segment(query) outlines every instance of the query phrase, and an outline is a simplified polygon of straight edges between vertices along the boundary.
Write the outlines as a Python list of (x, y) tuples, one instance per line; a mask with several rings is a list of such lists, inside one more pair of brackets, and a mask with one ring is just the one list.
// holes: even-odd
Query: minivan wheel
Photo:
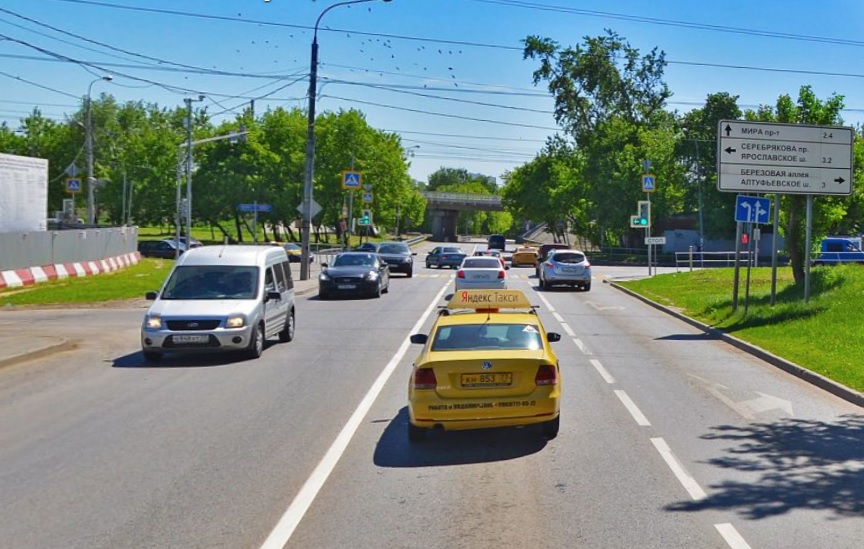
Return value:
[(146, 362), (159, 362), (163, 357), (162, 353), (157, 352), (153, 351), (142, 351), (143, 356)]
[(283, 330), (279, 332), (279, 340), (284, 343), (290, 342), (294, 339), (295, 321), (295, 313), (293, 307), (289, 312), (286, 318), (286, 322)]
[(261, 324), (257, 324), (252, 332), (251, 340), (247, 352), (247, 356), (250, 358), (256, 359), (261, 357), (263, 353), (264, 343), (264, 333)]

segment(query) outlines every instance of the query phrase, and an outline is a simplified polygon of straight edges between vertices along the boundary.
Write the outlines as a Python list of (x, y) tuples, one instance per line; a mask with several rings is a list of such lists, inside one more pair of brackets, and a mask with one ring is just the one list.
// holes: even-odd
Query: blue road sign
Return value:
[(771, 206), (771, 199), (768, 197), (759, 197), (742, 195), (738, 195), (736, 202), (735, 222), (765, 224), (770, 223), (769, 219)]
[(647, 174), (642, 176), (642, 188), (643, 192), (654, 192), (656, 187), (656, 179), (654, 175)]
[(347, 171), (342, 172), (343, 176), (343, 189), (359, 189), (361, 186), (361, 173), (359, 172)]
[(81, 191), (81, 180), (76, 178), (70, 178), (66, 180), (67, 188), (67, 192), (73, 193)]
[(238, 211), (249, 212), (256, 212), (254, 211), (263, 212), (268, 212), (272, 211), (272, 205), (268, 204), (242, 204), (238, 205)]

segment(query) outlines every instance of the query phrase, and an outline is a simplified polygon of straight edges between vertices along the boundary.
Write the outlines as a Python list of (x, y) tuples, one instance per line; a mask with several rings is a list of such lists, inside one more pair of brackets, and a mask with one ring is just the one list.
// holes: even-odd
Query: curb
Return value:
[(864, 407), (864, 394), (769, 352), (759, 347), (679, 313), (611, 281), (604, 281), (612, 287), (629, 295), (655, 308), (679, 319), (698, 329), (762, 360), (778, 368), (853, 404)]
[(56, 342), (46, 345), (34, 350), (30, 350), (15, 354), (4, 358), (0, 358), (0, 368), (3, 368), (24, 362), (44, 357), (64, 351), (74, 349), (77, 344), (64, 338), (59, 338)]

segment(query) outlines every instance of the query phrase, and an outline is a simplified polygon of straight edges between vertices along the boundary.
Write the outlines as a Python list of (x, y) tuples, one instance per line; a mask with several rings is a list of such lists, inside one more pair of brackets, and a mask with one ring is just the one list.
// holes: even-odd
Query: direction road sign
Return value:
[(241, 204), (237, 206), (239, 211), (250, 212), (268, 212), (272, 211), (272, 205), (268, 204)]
[(771, 200), (767, 197), (761, 197), (738, 195), (736, 198), (736, 207), (735, 222), (765, 224), (769, 223), (769, 217), (771, 206)]
[(68, 178), (66, 181), (67, 192), (76, 193), (81, 191), (81, 180), (76, 178)]
[(656, 189), (656, 179), (654, 175), (650, 174), (642, 175), (642, 188), (643, 192), (654, 192)]
[(853, 133), (852, 128), (721, 120), (718, 126), (718, 176), (717, 187), (719, 191), (762, 193), (831, 195), (848, 195), (852, 193), (852, 155)]
[(660, 237), (645, 237), (644, 242), (647, 245), (653, 244), (654, 245), (666, 245), (666, 239), (665, 235)]
[(361, 172), (351, 171), (342, 171), (343, 181), (342, 185), (343, 189), (359, 189), (361, 186), (361, 182), (362, 176)]

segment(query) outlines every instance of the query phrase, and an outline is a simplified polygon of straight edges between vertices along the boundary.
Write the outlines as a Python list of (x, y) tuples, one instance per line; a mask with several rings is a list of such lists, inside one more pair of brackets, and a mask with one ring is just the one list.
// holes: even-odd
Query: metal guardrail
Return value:
[[(698, 268), (734, 267), (736, 264), (736, 251), (718, 251), (714, 252), (696, 251), (692, 249), (686, 252), (675, 252), (675, 261), (676, 271), (680, 272), (682, 268), (691, 270)], [(741, 251), (737, 253), (737, 264), (745, 266), (751, 263), (756, 267), (757, 258), (754, 252)]]

